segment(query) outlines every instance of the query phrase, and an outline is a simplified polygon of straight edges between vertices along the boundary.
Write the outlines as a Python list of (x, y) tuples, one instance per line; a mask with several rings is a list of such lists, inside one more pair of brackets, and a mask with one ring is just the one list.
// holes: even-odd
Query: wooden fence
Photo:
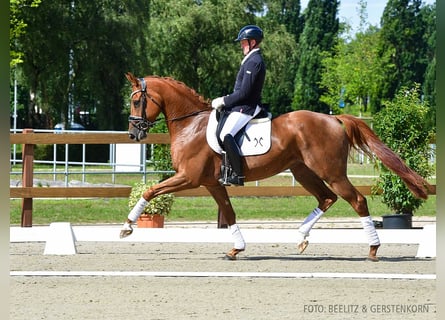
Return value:
[[(158, 133), (149, 133), (147, 139), (141, 142), (136, 142), (129, 139), (127, 133), (86, 133), (82, 132), (76, 133), (36, 133), (31, 129), (26, 129), (21, 133), (10, 133), (10, 144), (23, 144), (22, 157), (22, 187), (10, 187), (10, 198), (23, 198), (22, 204), (21, 227), (32, 227), (32, 208), (33, 198), (86, 198), (90, 197), (105, 198), (110, 198), (117, 197), (128, 198), (132, 187), (33, 187), (33, 177), (34, 145), (39, 144), (106, 144), (127, 143), (166, 144), (170, 143), (168, 134)], [(305, 189), (300, 186), (246, 186), (242, 187), (231, 187), (227, 188), (229, 195), (238, 197), (251, 196), (277, 197), (284, 196), (296, 196), (311, 195)], [(190, 197), (211, 196), (203, 186), (198, 188), (180, 191), (173, 195), (180, 197)], [(371, 186), (355, 186), (363, 195), (371, 195)], [(218, 212), (218, 226), (221, 227), (225, 225), (222, 217)]]

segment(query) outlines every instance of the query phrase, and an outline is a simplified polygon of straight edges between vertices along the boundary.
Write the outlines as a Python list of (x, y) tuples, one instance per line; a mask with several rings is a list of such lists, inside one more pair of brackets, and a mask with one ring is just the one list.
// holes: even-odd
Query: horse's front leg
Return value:
[(133, 230), (132, 224), (134, 224), (139, 217), (143, 211), (145, 207), (152, 198), (154, 198), (153, 193), (150, 188), (144, 192), (142, 196), (136, 204), (132, 209), (128, 215), (128, 217), (123, 226), (120, 233), (120, 238), (124, 238), (132, 234)]
[(229, 226), (229, 230), (232, 236), (234, 242), (234, 246), (230, 251), (226, 253), (225, 258), (229, 260), (236, 260), (239, 253), (245, 250), (246, 244), (243, 237), (238, 225), (236, 223), (236, 215), (234, 211), (226, 189), (225, 187), (218, 185), (216, 186), (206, 186), (206, 187), (217, 203), (220, 211), (224, 217), (226, 221)]
[(132, 209), (128, 215), (128, 217), (123, 226), (120, 233), (120, 238), (124, 238), (132, 234), (133, 230), (132, 224), (134, 224), (141, 214), (148, 203), (150, 199), (146, 200), (143, 195)]
[(184, 176), (177, 174), (172, 177), (162, 182), (147, 189), (142, 195), (142, 196), (130, 212), (127, 219), (123, 225), (120, 234), (120, 238), (124, 238), (132, 234), (133, 231), (132, 224), (134, 224), (139, 217), (150, 200), (161, 194), (166, 194), (181, 190), (187, 189), (193, 187), (191, 183)]

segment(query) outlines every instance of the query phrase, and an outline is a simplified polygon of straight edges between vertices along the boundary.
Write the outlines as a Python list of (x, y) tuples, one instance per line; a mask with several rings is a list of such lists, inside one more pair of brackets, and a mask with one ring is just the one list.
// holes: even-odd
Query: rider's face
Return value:
[[(240, 43), (241, 47), (243, 51), (243, 54), (246, 55), (248, 54), (250, 50), (249, 45), (249, 40), (245, 39), (243, 40), (241, 40)], [(254, 41), (256, 40), (250, 40), (251, 42), (251, 46), (253, 47), (254, 45)]]

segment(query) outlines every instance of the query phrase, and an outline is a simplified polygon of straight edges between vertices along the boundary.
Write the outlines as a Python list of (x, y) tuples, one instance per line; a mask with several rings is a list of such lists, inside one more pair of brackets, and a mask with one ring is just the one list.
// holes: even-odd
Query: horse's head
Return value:
[[(155, 123), (157, 117), (161, 111), (161, 105), (148, 93), (146, 80), (143, 78), (137, 78), (131, 73), (127, 73), (126, 76), (131, 83), (132, 87), (132, 92), (130, 96), (130, 107), (131, 107), (129, 119), (129, 137), (133, 140), (139, 141), (147, 137), (147, 132)], [(147, 97), (150, 102), (150, 106), (154, 106), (150, 108), (147, 99)]]

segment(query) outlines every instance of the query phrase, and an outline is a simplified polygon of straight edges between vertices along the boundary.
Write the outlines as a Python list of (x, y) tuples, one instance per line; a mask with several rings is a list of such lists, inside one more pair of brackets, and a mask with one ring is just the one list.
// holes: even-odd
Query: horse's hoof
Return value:
[(370, 249), (367, 259), (366, 260), (368, 261), (377, 262), (380, 260), (377, 257), (377, 251), (380, 246), (381, 245), (372, 245), (371, 244)]
[(237, 260), (237, 255), (241, 252), (245, 250), (246, 249), (239, 249), (233, 248), (225, 255), (224, 259), (227, 260)]
[(378, 257), (376, 256), (368, 256), (366, 260), (366, 261), (377, 262), (379, 261)]
[(132, 226), (131, 225), (131, 221), (129, 220), (127, 220), (124, 224), (122, 229), (120, 233), (120, 237), (121, 239), (126, 237), (132, 234), (133, 230)]
[(120, 236), (121, 239), (127, 237), (132, 234), (133, 230), (131, 229), (123, 229), (122, 231), (121, 229)]
[(303, 241), (297, 245), (298, 253), (301, 254), (304, 252), (307, 247), (309, 243), (308, 240), (305, 240)]

